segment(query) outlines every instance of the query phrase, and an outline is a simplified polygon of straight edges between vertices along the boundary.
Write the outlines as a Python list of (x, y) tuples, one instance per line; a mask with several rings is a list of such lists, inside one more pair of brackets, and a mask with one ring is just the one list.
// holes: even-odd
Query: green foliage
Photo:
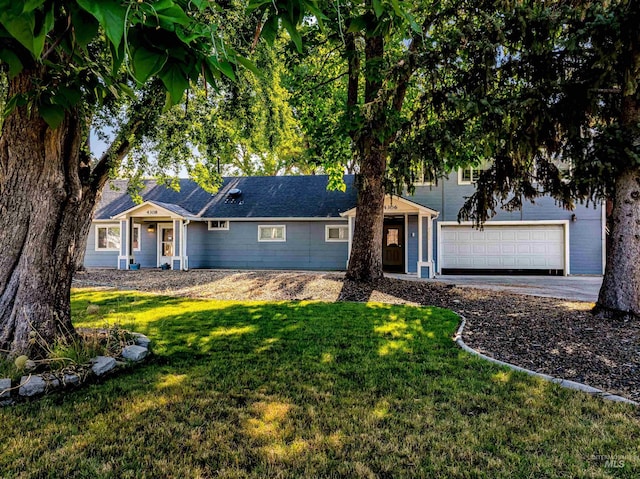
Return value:
[(157, 133), (152, 141), (137, 149), (134, 155), (141, 156), (153, 151), (158, 170), (170, 168), (175, 158), (187, 159), (187, 169), (191, 177), (210, 190), (216, 190), (222, 175), (261, 175), (292, 174), (309, 171), (301, 158), (303, 145), (298, 122), (293, 115), (290, 103), (291, 96), (281, 84), (284, 66), (273, 49), (261, 43), (253, 54), (254, 68), (263, 72), (258, 75), (249, 70), (238, 71), (234, 82), (227, 81), (215, 92), (207, 91), (202, 85), (192, 90), (184, 106), (175, 107), (166, 113), (157, 125)]
[(340, 176), (345, 167), (348, 172), (353, 172), (354, 168), (349, 132), (351, 128), (345, 115), (347, 99), (347, 80), (345, 59), (340, 47), (329, 41), (328, 34), (312, 27), (305, 32), (304, 41), (304, 55), (299, 55), (278, 44), (287, 66), (283, 76), (283, 83), (288, 91), (296, 92), (289, 100), (304, 133), (304, 152), (307, 162), (321, 166), (328, 173), (336, 173)]
[[(637, 118), (625, 121), (625, 104), (637, 111), (640, 59), (637, 26), (640, 15), (637, 2), (624, 1), (572, 3), (562, 2), (505, 2), (460, 11), (460, 22), (446, 36), (451, 39), (433, 53), (447, 60), (446, 67), (432, 70), (444, 80), (428, 89), (420, 100), (423, 106), (404, 134), (406, 140), (424, 145), (436, 160), (429, 162), (435, 171), (457, 154), (472, 164), (488, 158), (494, 163), (478, 181), (476, 193), (469, 200), (458, 217), (480, 224), (495, 214), (498, 207), (510, 210), (521, 208), (523, 201), (549, 194), (563, 207), (570, 209), (578, 202), (596, 202), (612, 196), (615, 180), (624, 170), (638, 166), (640, 131)], [(412, 152), (406, 147), (401, 153), (407, 158)]]
[[(216, 25), (216, 13), (210, 3), (178, 0), (163, 0), (159, 2), (106, 0), (99, 2), (85, 0), (71, 1), (57, 0), (23, 3), (3, 1), (0, 7), (0, 36), (7, 39), (4, 48), (0, 49), (0, 62), (5, 64), (12, 78), (24, 69), (43, 69), (36, 87), (22, 101), (36, 106), (42, 116), (52, 128), (59, 127), (66, 111), (81, 104), (94, 106), (112, 102), (112, 98), (130, 95), (131, 89), (121, 69), (124, 65), (139, 86), (154, 77), (160, 78), (167, 92), (170, 105), (179, 103), (190, 82), (202, 77), (213, 82), (222, 75), (234, 77), (233, 66), (238, 55), (229, 45), (225, 45)], [(15, 101), (8, 106), (16, 106), (19, 102)]]

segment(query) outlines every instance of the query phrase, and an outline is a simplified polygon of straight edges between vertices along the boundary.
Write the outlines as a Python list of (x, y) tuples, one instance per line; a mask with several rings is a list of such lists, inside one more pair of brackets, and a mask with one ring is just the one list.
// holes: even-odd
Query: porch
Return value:
[(169, 269), (180, 270), (188, 270), (188, 257), (186, 253), (188, 217), (189, 213), (176, 205), (155, 203), (147, 201), (118, 215), (112, 219), (119, 221), (120, 229), (120, 244), (117, 268), (121, 270), (132, 269), (132, 265), (139, 265), (143, 267), (160, 267), (167, 264)]
[[(433, 245), (433, 239), (434, 221), (439, 217), (439, 212), (422, 205), (398, 196), (386, 195), (384, 205), (383, 246), (383, 269), (388, 272), (409, 274), (414, 273), (420, 278), (434, 278), (435, 272)], [(349, 235), (348, 253), (349, 257), (351, 253), (353, 233), (357, 216), (357, 207), (342, 213), (342, 217), (348, 217)]]

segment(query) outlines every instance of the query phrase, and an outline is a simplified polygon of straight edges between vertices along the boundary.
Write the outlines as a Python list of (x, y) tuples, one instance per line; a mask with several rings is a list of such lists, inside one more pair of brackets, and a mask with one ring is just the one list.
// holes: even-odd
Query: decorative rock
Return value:
[(36, 376), (22, 376), (20, 383), (19, 395), (23, 396), (28, 397), (43, 393), (46, 389), (46, 382), (40, 376), (34, 375)]
[(148, 349), (151, 342), (151, 341), (148, 337), (143, 334), (139, 333), (133, 333), (134, 340), (136, 344), (136, 345), (141, 346)]
[(6, 378), (4, 379), (0, 379), (0, 404), (5, 404), (3, 403), (8, 402), (12, 399), (10, 399), (11, 393), (10, 394), (11, 384), (11, 380), (10, 378)]
[(148, 353), (148, 348), (137, 345), (130, 345), (125, 347), (122, 351), (122, 357), (128, 360), (133, 361), (140, 361), (146, 357)]
[(60, 382), (56, 379), (49, 381), (45, 380), (41, 375), (32, 375), (30, 376), (22, 376), (19, 389), (19, 395), (26, 397), (29, 397), (43, 393), (49, 388), (54, 388), (59, 386)]
[(80, 383), (80, 378), (81, 377), (76, 374), (65, 374), (63, 378), (63, 383), (64, 381), (65, 386), (72, 385), (76, 385)]
[(116, 364), (116, 360), (111, 357), (99, 356), (92, 359), (92, 370), (98, 377), (110, 371), (115, 368)]

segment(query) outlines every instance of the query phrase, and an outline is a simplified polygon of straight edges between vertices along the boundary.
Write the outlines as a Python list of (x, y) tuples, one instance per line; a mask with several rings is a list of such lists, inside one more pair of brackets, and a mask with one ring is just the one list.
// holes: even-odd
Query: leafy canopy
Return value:
[[(12, 79), (24, 71), (46, 71), (29, 90), (8, 100), (7, 108), (25, 105), (37, 110), (52, 128), (59, 126), (66, 110), (84, 105), (102, 104), (110, 98), (126, 95), (135, 96), (134, 89), (155, 77), (159, 78), (167, 93), (170, 104), (178, 104), (191, 83), (202, 77), (212, 85), (223, 76), (234, 78), (233, 63), (249, 63), (222, 41), (214, 10), (216, 4), (203, 0), (162, 0), (158, 1), (82, 0), (31, 0), (23, 2), (0, 0), (0, 59)], [(129, 83), (128, 78), (133, 78), (133, 84)]]

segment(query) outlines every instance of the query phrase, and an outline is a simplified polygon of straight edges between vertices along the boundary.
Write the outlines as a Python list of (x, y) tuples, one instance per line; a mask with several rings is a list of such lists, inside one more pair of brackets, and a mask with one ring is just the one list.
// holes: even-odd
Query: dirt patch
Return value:
[(386, 278), (374, 284), (366, 285), (346, 281), (342, 273), (194, 270), (186, 272), (150, 270), (134, 271), (93, 270), (76, 274), (74, 286), (111, 287), (198, 298), (238, 300), (309, 300), (332, 301), (370, 301), (437, 306), (454, 310), (468, 318), (463, 339), (469, 346), (489, 356), (546, 374), (583, 383), (636, 400), (640, 400), (640, 323), (636, 321), (604, 321), (595, 318), (590, 312), (593, 305), (588, 303), (461, 287), (433, 282), (409, 281)]

